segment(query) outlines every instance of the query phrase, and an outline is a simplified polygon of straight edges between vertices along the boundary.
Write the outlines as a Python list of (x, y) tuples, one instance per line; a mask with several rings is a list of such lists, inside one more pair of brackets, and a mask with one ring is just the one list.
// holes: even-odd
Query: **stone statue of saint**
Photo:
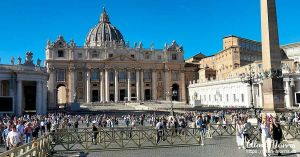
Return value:
[(37, 62), (37, 66), (40, 67), (41, 61), (38, 57)]
[(20, 56), (18, 58), (18, 65), (21, 65), (21, 60), (22, 60)]
[(11, 65), (14, 65), (14, 59), (15, 61), (14, 57), (11, 57)]
[(143, 45), (141, 41), (139, 44), (139, 48), (142, 49), (143, 47)]

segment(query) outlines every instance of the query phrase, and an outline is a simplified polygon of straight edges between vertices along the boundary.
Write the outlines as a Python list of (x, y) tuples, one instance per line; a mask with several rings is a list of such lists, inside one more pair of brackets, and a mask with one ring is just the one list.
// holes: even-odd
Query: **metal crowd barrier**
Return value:
[(49, 155), (50, 150), (49, 150), (51, 142), (51, 140), (49, 134), (47, 134), (30, 143), (25, 144), (13, 149), (7, 151), (1, 154), (0, 155), (2, 157), (45, 157)]
[[(107, 128), (98, 128), (98, 132), (93, 132), (92, 128), (72, 129), (58, 129), (55, 133), (51, 133), (44, 136), (31, 143), (27, 144), (21, 146), (3, 153), (0, 156), (9, 156), (13, 157), (18, 156), (24, 156), (28, 157), (35, 156), (45, 156), (49, 153), (59, 152), (98, 151), (120, 150), (153, 148), (164, 147), (198, 146), (204, 145), (206, 140), (210, 138), (226, 136), (236, 136), (236, 124), (210, 124), (204, 131), (198, 128), (177, 128), (156, 130), (151, 127), (129, 127)], [(282, 125), (283, 136), (284, 140), (299, 139), (300, 137), (300, 127), (293, 125)], [(261, 136), (260, 129), (257, 125), (253, 125), (249, 131), (249, 136), (251, 140), (260, 141)]]

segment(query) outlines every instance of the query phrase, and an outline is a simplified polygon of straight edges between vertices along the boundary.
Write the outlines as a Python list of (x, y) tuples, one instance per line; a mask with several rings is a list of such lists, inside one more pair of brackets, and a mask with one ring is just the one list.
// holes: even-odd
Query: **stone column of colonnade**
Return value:
[(42, 108), (41, 111), (42, 109), (42, 113), (44, 116), (47, 112), (47, 108), (48, 110), (47, 105), (47, 82), (45, 79), (42, 83), (42, 88), (43, 94), (42, 98), (42, 102), (41, 106), (42, 104)]
[(152, 93), (151, 91), (152, 95), (152, 100), (157, 100), (157, 74), (156, 70), (153, 70), (152, 73)]
[(181, 72), (180, 75), (180, 84), (181, 92), (180, 90), (181, 96), (181, 101), (184, 101), (185, 103), (186, 99), (186, 93), (185, 80), (185, 76), (184, 72)]
[(138, 70), (136, 70), (136, 93), (137, 101), (140, 101), (140, 71)]
[(55, 108), (56, 106), (56, 71), (53, 69), (49, 69), (50, 71), (49, 79), (48, 84), (49, 90), (48, 88), (49, 94), (49, 107), (51, 108)]
[(90, 69), (87, 69), (86, 76), (87, 74), (86, 85), (86, 99), (87, 101), (85, 102), (90, 103), (90, 80), (91, 76)]
[(140, 100), (143, 101), (144, 101), (145, 90), (144, 89), (144, 72), (142, 69), (140, 72), (140, 77), (141, 89), (140, 90), (141, 96)]
[(36, 113), (38, 114), (42, 114), (42, 82), (40, 81), (36, 81)]
[(285, 83), (285, 93), (286, 91), (285, 96), (286, 108), (291, 108), (292, 106), (292, 90), (291, 89), (289, 80), (286, 80)]
[(118, 70), (115, 70), (115, 77), (114, 75), (115, 87), (114, 85), (115, 89), (115, 95), (114, 93), (115, 99), (114, 97), (115, 102), (118, 102), (119, 100), (118, 101), (119, 97), (119, 82), (118, 78), (119, 74)]
[(101, 102), (105, 102), (105, 95), (104, 90), (105, 92), (104, 83), (105, 78), (104, 73), (105, 73), (104, 70), (100, 70), (100, 100)]
[(128, 88), (128, 93), (127, 91), (128, 95), (127, 97), (129, 102), (130, 100), (131, 102), (131, 72), (129, 69), (127, 72), (127, 80), (128, 86), (127, 84)]
[(108, 102), (109, 100), (109, 80), (108, 73), (108, 69), (105, 69), (105, 101)]
[(23, 92), (22, 85), (22, 80), (17, 80), (17, 100), (16, 98), (17, 103), (15, 110), (17, 112), (14, 112), (18, 115), (22, 115), (23, 110), (22, 99), (23, 95), (22, 97), (22, 90)]
[(0, 96), (4, 95), (2, 93), (2, 80), (0, 80)]

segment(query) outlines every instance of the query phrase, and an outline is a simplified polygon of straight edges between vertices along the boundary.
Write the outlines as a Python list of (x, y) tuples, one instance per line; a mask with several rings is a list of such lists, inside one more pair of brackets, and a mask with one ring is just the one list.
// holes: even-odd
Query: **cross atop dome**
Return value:
[(110, 23), (109, 20), (108, 14), (107, 13), (105, 8), (104, 6), (100, 17), (100, 22), (103, 23)]

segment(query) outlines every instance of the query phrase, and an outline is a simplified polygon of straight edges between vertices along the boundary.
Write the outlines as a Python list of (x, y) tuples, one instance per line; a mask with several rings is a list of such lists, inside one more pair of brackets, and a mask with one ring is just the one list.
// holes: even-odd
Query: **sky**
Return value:
[[(43, 61), (45, 58), (45, 48), (47, 40), (55, 41), (59, 35), (62, 35), (66, 41), (74, 40), (78, 46), (83, 46), (86, 36), (90, 29), (98, 23), (100, 14), (104, 5), (110, 18), (111, 23), (121, 31), (126, 41), (129, 41), (132, 47), (134, 42), (142, 41), (144, 46), (149, 48), (152, 41), (156, 48), (163, 48), (165, 43), (170, 43), (174, 40), (184, 47), (185, 58), (188, 58), (200, 52), (207, 55), (215, 54), (222, 49), (222, 37), (230, 35), (234, 35), (258, 41), (261, 41), (260, 20), (260, 0), (25, 0), (8, 0), (0, 2), (0, 52), (1, 64), (9, 64), (12, 56), (16, 57), (21, 56), (24, 60), (26, 51), (33, 51), (35, 61), (38, 57)], [(297, 42), (300, 42), (300, 28), (299, 30), (300, 19), (299, 0), (277, 0), (277, 10), (280, 41), (281, 45)]]

